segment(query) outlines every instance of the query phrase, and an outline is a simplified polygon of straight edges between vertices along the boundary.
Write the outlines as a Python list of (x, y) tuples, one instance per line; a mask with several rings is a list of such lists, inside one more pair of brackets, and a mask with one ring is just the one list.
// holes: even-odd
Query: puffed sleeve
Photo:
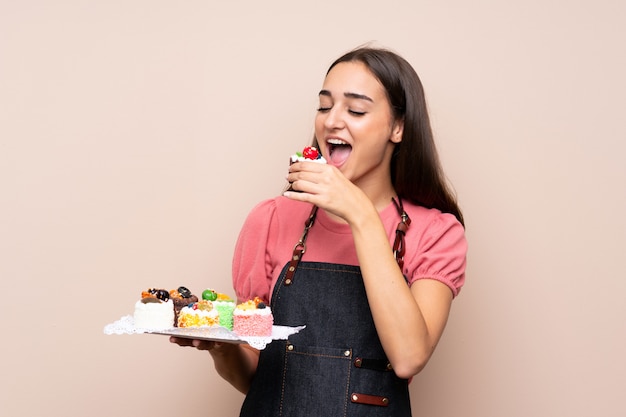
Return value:
[(268, 261), (267, 247), (272, 235), (276, 233), (276, 224), (274, 217), (276, 210), (275, 200), (266, 200), (254, 207), (246, 219), (237, 240), (232, 263), (232, 272), (233, 286), (238, 300), (244, 301), (258, 296), (265, 300), (269, 300), (272, 280), (271, 268)]
[(435, 279), (445, 284), (451, 289), (453, 296), (457, 296), (465, 281), (467, 244), (464, 228), (453, 215), (445, 213), (437, 213), (431, 220), (426, 228), (418, 246), (418, 250), (414, 259), (415, 265), (409, 280), (410, 284), (419, 279)]

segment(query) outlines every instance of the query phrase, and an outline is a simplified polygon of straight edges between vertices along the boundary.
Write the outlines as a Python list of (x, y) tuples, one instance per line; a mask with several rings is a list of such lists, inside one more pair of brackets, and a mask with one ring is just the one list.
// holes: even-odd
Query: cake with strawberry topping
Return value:
[(289, 165), (290, 165), (296, 162), (304, 162), (302, 161), (316, 162), (320, 164), (325, 164), (326, 160), (322, 155), (317, 149), (316, 147), (312, 146), (306, 146), (301, 152), (297, 152), (289, 157)]
[(239, 337), (271, 337), (273, 324), (273, 316), (270, 307), (262, 300), (256, 296), (254, 299), (238, 304), (233, 313), (233, 330)]
[(179, 328), (194, 327), (200, 327), (215, 326), (219, 325), (219, 314), (211, 301), (205, 300), (201, 300), (182, 308), (179, 314), (177, 323)]
[(310, 146), (306, 146), (302, 152), (297, 152), (290, 157), (290, 164), (297, 162), (308, 161), (326, 164), (327, 162), (318, 150), (317, 148)]
[[(290, 165), (297, 162), (301, 162), (305, 161), (318, 163), (325, 164), (327, 163), (326, 159), (322, 156), (318, 149), (312, 146), (306, 146), (302, 152), (297, 152), (290, 156)], [(298, 190), (294, 190), (291, 183), (287, 186), (287, 191), (294, 191), (299, 192)]]

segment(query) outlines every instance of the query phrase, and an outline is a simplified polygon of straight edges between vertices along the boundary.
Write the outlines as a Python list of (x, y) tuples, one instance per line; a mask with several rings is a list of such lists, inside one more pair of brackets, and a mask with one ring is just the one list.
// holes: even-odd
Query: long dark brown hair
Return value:
[[(360, 47), (349, 52), (340, 57), (329, 67), (327, 74), (338, 64), (344, 62), (362, 62), (381, 83), (385, 90), (395, 118), (404, 121), (402, 141), (396, 144), (390, 166), (392, 183), (399, 197), (428, 208), (435, 208), (447, 213), (451, 213), (464, 225), (464, 219), (455, 196), (446, 180), (437, 152), (428, 114), (423, 87), (418, 75), (413, 68), (406, 60), (390, 50), (380, 48)], [(314, 139), (314, 145), (318, 140)]]

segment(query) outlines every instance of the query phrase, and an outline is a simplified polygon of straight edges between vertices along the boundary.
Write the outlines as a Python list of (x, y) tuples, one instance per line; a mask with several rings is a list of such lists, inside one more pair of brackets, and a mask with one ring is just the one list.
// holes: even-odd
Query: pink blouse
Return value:
[[(234, 289), (239, 300), (245, 300), (258, 296), (269, 302), (273, 288), (283, 267), (291, 258), (294, 247), (302, 235), (304, 224), (310, 213), (311, 205), (280, 196), (260, 203), (251, 212), (244, 223), (236, 244), (232, 267)], [(403, 205), (412, 222), (405, 236), (406, 247), (403, 272), (410, 284), (419, 279), (435, 279), (447, 285), (456, 297), (464, 283), (467, 246), (463, 227), (454, 216), (434, 209), (428, 209), (403, 201)], [(308, 233), (303, 261), (359, 265), (350, 228), (347, 224), (334, 222), (323, 210), (318, 210), (315, 223)], [(395, 230), (400, 218), (395, 205), (391, 203), (379, 214), (392, 246), (395, 236)]]

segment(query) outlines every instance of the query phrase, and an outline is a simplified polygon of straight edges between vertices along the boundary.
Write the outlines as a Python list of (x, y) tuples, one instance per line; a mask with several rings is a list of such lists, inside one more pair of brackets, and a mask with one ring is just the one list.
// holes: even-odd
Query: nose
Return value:
[(334, 106), (325, 113), (324, 126), (327, 130), (334, 130), (343, 128), (345, 126), (345, 122), (341, 111), (338, 106)]

